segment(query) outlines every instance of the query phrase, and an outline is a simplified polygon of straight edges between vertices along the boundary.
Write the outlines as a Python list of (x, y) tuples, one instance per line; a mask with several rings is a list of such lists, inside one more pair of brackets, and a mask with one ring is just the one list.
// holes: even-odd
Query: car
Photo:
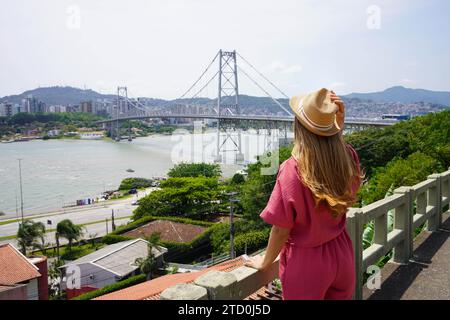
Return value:
[(130, 190), (129, 193), (130, 194), (137, 194), (138, 193), (136, 189), (134, 188)]
[(130, 204), (134, 206), (139, 205), (139, 201), (137, 200), (135, 200)]

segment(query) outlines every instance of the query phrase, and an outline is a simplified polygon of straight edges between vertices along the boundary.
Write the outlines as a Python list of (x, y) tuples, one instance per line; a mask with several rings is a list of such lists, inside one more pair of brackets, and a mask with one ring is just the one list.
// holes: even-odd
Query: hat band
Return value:
[(312, 127), (320, 131), (327, 131), (331, 129), (333, 127), (334, 123), (331, 123), (331, 124), (327, 126), (323, 126), (316, 123), (309, 118), (306, 113), (304, 109), (303, 105), (300, 105), (299, 111), (304, 118), (305, 121)]

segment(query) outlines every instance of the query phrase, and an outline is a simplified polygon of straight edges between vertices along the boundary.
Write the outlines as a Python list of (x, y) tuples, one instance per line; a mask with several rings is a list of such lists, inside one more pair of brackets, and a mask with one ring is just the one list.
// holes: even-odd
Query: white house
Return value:
[[(62, 278), (61, 286), (62, 290), (69, 291), (73, 289), (78, 290), (77, 294), (101, 288), (114, 283), (128, 277), (139, 273), (139, 267), (135, 262), (137, 258), (145, 258), (148, 254), (148, 242), (140, 238), (109, 245), (92, 253), (70, 262), (60, 267)], [(168, 249), (160, 247), (158, 249), (153, 247), (153, 252), (158, 264), (162, 264), (163, 260), (163, 255)], [(73, 297), (75, 295), (69, 294)]]

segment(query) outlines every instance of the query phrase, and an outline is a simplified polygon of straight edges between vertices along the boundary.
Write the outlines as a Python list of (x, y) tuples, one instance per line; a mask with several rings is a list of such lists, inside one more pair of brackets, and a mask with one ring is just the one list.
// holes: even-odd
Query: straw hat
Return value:
[(291, 108), (302, 125), (315, 134), (322, 136), (331, 136), (336, 134), (343, 129), (343, 121), (339, 120), (344, 118), (342, 115), (337, 119), (336, 115), (340, 112), (338, 105), (331, 101), (331, 91), (327, 89), (323, 88), (318, 91), (312, 93), (300, 95), (291, 98), (289, 103)]

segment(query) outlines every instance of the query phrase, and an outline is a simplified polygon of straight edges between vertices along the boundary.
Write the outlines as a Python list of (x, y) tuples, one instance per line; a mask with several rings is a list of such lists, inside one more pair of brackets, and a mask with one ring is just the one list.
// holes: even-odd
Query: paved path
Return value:
[(387, 299), (392, 300), (414, 300), (418, 299), (431, 300), (450, 300), (450, 211), (443, 215), (443, 225), (438, 231), (430, 232), (425, 231), (418, 235), (414, 242), (414, 252), (413, 257), (408, 265), (400, 265), (392, 263), (388, 263), (381, 271), (382, 281), (381, 290), (371, 291), (364, 287), (364, 298), (371, 300)]

